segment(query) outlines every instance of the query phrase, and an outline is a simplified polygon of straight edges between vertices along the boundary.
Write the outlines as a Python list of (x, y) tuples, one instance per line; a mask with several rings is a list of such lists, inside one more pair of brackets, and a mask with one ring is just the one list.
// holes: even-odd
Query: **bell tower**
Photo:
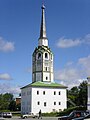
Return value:
[(46, 35), (46, 31), (45, 18), (45, 7), (43, 4), (41, 8), (42, 8), (41, 26), (40, 31), (40, 36), (38, 40), (38, 47), (36, 47), (33, 53), (32, 58), (32, 82), (38, 82), (36, 81), (47, 82), (53, 82), (53, 54), (48, 45), (48, 40)]

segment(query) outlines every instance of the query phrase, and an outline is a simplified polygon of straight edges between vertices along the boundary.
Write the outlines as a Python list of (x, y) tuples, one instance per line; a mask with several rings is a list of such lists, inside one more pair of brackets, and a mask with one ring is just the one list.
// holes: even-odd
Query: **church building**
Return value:
[(40, 36), (38, 40), (38, 45), (35, 49), (32, 55), (32, 83), (29, 84), (21, 88), (21, 113), (23, 113), (23, 114), (31, 112), (35, 114), (39, 112), (40, 110), (44, 113), (48, 112), (58, 112), (63, 110), (67, 108), (67, 96), (66, 89), (67, 87), (63, 85), (57, 83), (56, 84), (54, 80), (53, 63), (53, 54), (48, 44), (48, 41), (46, 33), (45, 16), (45, 7), (46, 6), (42, 5), (42, 14), (41, 21)]

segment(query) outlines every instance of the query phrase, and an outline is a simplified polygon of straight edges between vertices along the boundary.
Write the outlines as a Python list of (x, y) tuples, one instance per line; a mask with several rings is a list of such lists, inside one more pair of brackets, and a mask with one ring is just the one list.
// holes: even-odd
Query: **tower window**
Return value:
[(56, 91), (54, 91), (54, 95), (56, 95)]
[(37, 105), (40, 105), (40, 102), (38, 100)]
[(46, 102), (44, 102), (44, 106), (46, 106)]
[(41, 53), (38, 53), (38, 59), (42, 58), (41, 57)]
[(45, 91), (43, 91), (43, 95), (45, 95)]
[(46, 66), (46, 70), (47, 72), (47, 68)]
[(48, 77), (46, 77), (46, 80), (48, 80)]
[(59, 96), (61, 94), (60, 90), (59, 92)]
[(37, 91), (37, 95), (39, 95), (39, 91)]
[(48, 54), (46, 52), (45, 54), (45, 58), (48, 58)]
[(56, 105), (56, 102), (54, 102), (54, 105)]
[(51, 61), (52, 59), (52, 53), (51, 55)]

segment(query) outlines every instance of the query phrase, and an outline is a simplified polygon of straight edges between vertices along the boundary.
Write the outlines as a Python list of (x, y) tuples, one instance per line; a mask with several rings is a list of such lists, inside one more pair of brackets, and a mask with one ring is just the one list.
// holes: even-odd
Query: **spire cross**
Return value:
[(44, 2), (45, 4), (44, 0), (42, 0), (42, 9), (46, 9), (45, 8)]

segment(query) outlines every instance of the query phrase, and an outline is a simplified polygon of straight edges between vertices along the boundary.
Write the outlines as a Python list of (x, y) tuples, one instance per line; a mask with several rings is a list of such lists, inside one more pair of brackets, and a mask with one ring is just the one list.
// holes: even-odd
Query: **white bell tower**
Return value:
[(33, 53), (32, 58), (32, 82), (42, 81), (43, 82), (53, 82), (53, 54), (50, 49), (48, 45), (48, 40), (46, 35), (46, 31), (45, 18), (45, 7), (46, 6), (42, 5), (42, 12), (41, 23), (40, 36), (38, 40), (38, 48), (37, 46)]

